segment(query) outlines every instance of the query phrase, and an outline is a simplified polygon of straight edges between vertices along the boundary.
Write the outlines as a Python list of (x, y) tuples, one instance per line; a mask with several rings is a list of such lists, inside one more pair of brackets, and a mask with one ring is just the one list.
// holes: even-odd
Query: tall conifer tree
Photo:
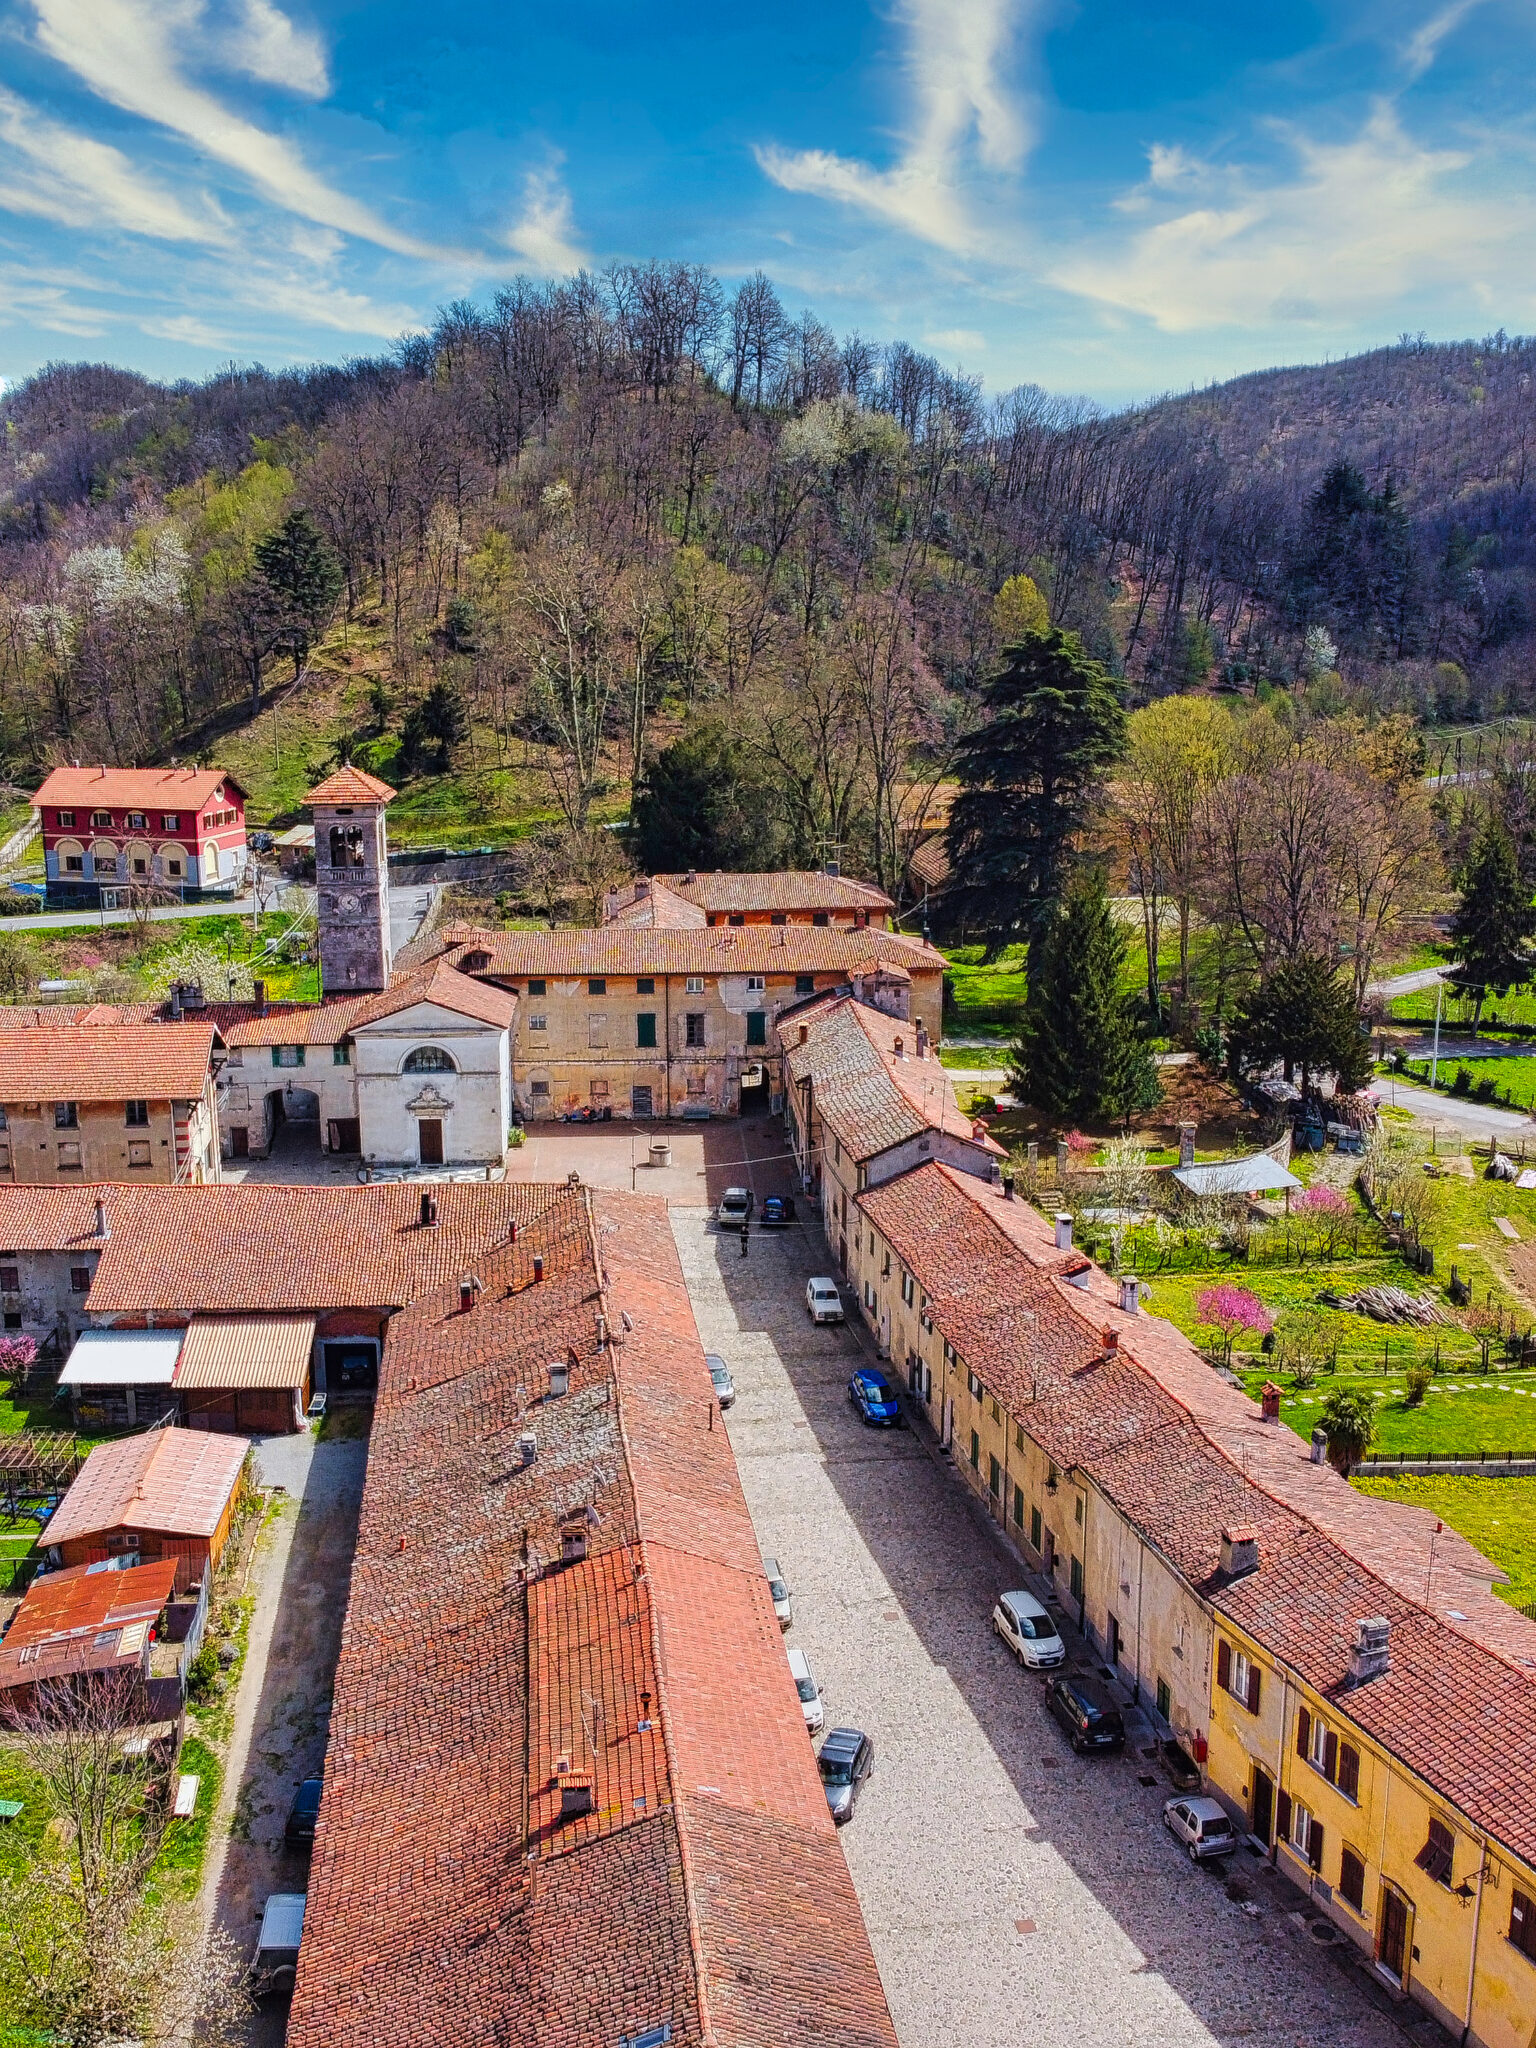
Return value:
[(1120, 987), (1128, 941), (1113, 917), (1101, 873), (1091, 868), (1077, 876), (1032, 951), (1024, 1020), (1014, 1057), (1014, 1086), (1026, 1101), (1065, 1121), (1128, 1121), (1133, 1113), (1154, 1106), (1161, 1095), (1154, 1061), (1137, 1025), (1134, 997)]

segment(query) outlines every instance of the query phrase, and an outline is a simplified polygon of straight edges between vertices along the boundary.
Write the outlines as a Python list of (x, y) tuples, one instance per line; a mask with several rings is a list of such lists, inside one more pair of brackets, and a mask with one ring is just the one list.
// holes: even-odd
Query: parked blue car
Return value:
[(882, 1373), (872, 1368), (862, 1368), (853, 1374), (848, 1387), (849, 1398), (865, 1423), (880, 1426), (900, 1426), (901, 1416), (894, 1388)]

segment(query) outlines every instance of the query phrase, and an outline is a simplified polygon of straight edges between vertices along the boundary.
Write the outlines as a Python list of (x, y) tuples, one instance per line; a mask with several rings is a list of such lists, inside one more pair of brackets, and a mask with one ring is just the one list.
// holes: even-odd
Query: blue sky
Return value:
[(732, 8), (471, 0), (0, 0), (0, 373), (9, 383), (50, 358), (106, 358), (161, 375), (201, 375), (231, 359), (279, 364), (375, 351), (453, 296), (483, 294), (520, 269), (543, 275), (653, 254), (709, 263), (729, 281), (761, 265), (789, 305), (881, 340), (902, 336), (1001, 388), (1026, 380), (1115, 402), (1246, 370), (1351, 351), (1422, 329), (1435, 338), (1536, 329), (1536, 18), (1523, 0), (883, 0), (777, 0)]

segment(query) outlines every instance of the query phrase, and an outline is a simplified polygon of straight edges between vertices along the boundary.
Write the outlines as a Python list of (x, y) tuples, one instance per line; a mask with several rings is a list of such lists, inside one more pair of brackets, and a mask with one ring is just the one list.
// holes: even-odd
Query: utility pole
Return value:
[(1441, 1023), (1443, 1009), (1444, 983), (1443, 978), (1437, 981), (1437, 1001), (1430, 1082), (1431, 1090), (1436, 1085)]

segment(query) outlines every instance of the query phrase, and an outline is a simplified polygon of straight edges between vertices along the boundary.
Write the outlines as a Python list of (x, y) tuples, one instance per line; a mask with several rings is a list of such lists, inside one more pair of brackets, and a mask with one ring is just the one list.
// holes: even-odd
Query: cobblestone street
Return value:
[[(727, 1421), (762, 1550), (778, 1556), (795, 1598), (794, 1631), (823, 1690), (828, 1725), (857, 1724), (875, 1737), (877, 1768), (843, 1841), (898, 2030), (906, 2047), (1177, 2048), (1177, 2044), (1256, 2043), (1268, 2048), (1402, 2048), (1405, 2035), (1380, 1992), (1341, 1944), (1326, 1945), (1310, 1931), (1304, 1900), (1245, 1849), (1228, 1869), (1192, 1868), (1159, 1823), (1169, 1790), (1134, 1737), (1122, 1758), (1077, 1759), (1045, 1709), (1043, 1680), (1024, 1675), (994, 1636), (989, 1617), (997, 1591), (1024, 1583), (1022, 1571), (950, 1469), (912, 1433), (864, 1430), (844, 1393), (860, 1344), (852, 1330), (812, 1329), (802, 1305), (805, 1277), (831, 1269), (818, 1231), (754, 1232), (746, 1260), (700, 1208), (674, 1208), (673, 1221), (704, 1344), (727, 1358), (738, 1393)], [(1446, 2039), (1411, 2008), (1403, 2017), (1417, 2041)]]

